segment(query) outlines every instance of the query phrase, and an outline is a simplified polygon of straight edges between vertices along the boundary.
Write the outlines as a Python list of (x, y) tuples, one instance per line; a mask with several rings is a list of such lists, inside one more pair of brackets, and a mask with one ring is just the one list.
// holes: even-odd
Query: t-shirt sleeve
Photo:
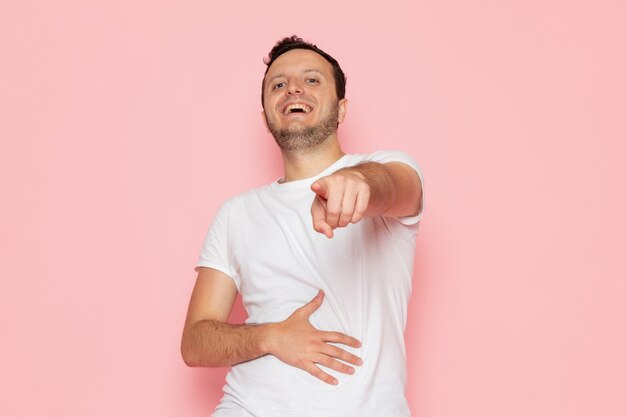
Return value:
[(417, 225), (422, 218), (424, 205), (424, 187), (423, 174), (422, 170), (416, 161), (406, 153), (401, 151), (378, 151), (368, 155), (367, 160), (371, 162), (385, 163), (394, 162), (401, 162), (413, 168), (417, 173), (420, 179), (422, 187), (422, 196), (420, 209), (416, 215), (397, 218), (396, 219), (401, 223), (408, 226)]
[(232, 266), (229, 247), (228, 231), (231, 212), (231, 206), (230, 201), (226, 201), (218, 210), (206, 235), (204, 241), (195, 270), (198, 271), (200, 267), (209, 267), (218, 270), (231, 277), (239, 290), (239, 279)]

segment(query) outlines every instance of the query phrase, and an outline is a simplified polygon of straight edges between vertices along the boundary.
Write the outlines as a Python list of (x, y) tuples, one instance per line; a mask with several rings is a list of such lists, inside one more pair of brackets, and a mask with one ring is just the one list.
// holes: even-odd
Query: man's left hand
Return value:
[(314, 230), (325, 235), (329, 238), (333, 238), (333, 230), (339, 227), (344, 227), (351, 223), (356, 223), (361, 220), (368, 207), (370, 198), (370, 187), (366, 181), (364, 175), (357, 171), (348, 168), (337, 171), (331, 175), (320, 178), (311, 185), (311, 189), (316, 195), (311, 207), (311, 212)]

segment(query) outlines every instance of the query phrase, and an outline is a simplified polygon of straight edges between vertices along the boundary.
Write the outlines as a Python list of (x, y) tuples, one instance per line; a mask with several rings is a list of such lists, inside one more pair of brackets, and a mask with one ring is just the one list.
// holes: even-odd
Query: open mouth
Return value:
[(304, 114), (309, 113), (312, 109), (308, 106), (304, 104), (290, 104), (284, 108), (283, 113), (284, 115), (295, 114)]

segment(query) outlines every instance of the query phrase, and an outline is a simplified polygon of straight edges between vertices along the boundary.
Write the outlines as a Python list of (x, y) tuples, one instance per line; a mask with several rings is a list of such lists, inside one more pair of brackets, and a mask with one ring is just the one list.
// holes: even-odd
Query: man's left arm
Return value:
[(398, 217), (413, 216), (418, 214), (422, 203), (422, 185), (418, 173), (410, 166), (401, 162), (390, 162), (382, 164), (375, 162), (367, 162), (355, 166), (341, 169), (330, 175), (320, 178), (311, 185), (311, 190), (317, 194), (311, 208), (314, 229), (330, 238), (337, 227), (344, 227), (351, 223), (356, 223), (364, 217), (373, 217), (383, 215), (389, 217)]

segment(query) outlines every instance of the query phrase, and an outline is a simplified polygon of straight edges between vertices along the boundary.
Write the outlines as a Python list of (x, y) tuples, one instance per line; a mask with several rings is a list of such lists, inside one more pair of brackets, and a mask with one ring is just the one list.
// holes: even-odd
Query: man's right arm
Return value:
[(202, 267), (199, 272), (189, 305), (181, 343), (181, 353), (187, 366), (204, 366), (213, 367), (228, 366), (254, 359), (270, 353), (285, 363), (302, 369), (330, 384), (337, 384), (336, 379), (321, 370), (316, 364), (321, 364), (337, 371), (349, 374), (353, 373), (355, 369), (336, 359), (356, 365), (361, 365), (361, 359), (329, 343), (342, 343), (356, 348), (360, 347), (360, 342), (354, 338), (338, 332), (319, 331), (310, 324), (309, 317), (322, 304), (324, 295), (321, 290), (313, 300), (294, 311), (291, 316), (282, 322), (253, 325), (237, 325), (226, 323), (236, 297), (237, 289), (230, 277), (215, 269)]
[(188, 366), (197, 366), (216, 367), (227, 366), (257, 358), (268, 353), (265, 343), (267, 336), (267, 325), (254, 326), (248, 325), (235, 325), (226, 323), (232, 309), (237, 293), (237, 289), (232, 279), (222, 272), (211, 268), (201, 267), (191, 297), (189, 305), (181, 343), (181, 351), (183, 359)]

